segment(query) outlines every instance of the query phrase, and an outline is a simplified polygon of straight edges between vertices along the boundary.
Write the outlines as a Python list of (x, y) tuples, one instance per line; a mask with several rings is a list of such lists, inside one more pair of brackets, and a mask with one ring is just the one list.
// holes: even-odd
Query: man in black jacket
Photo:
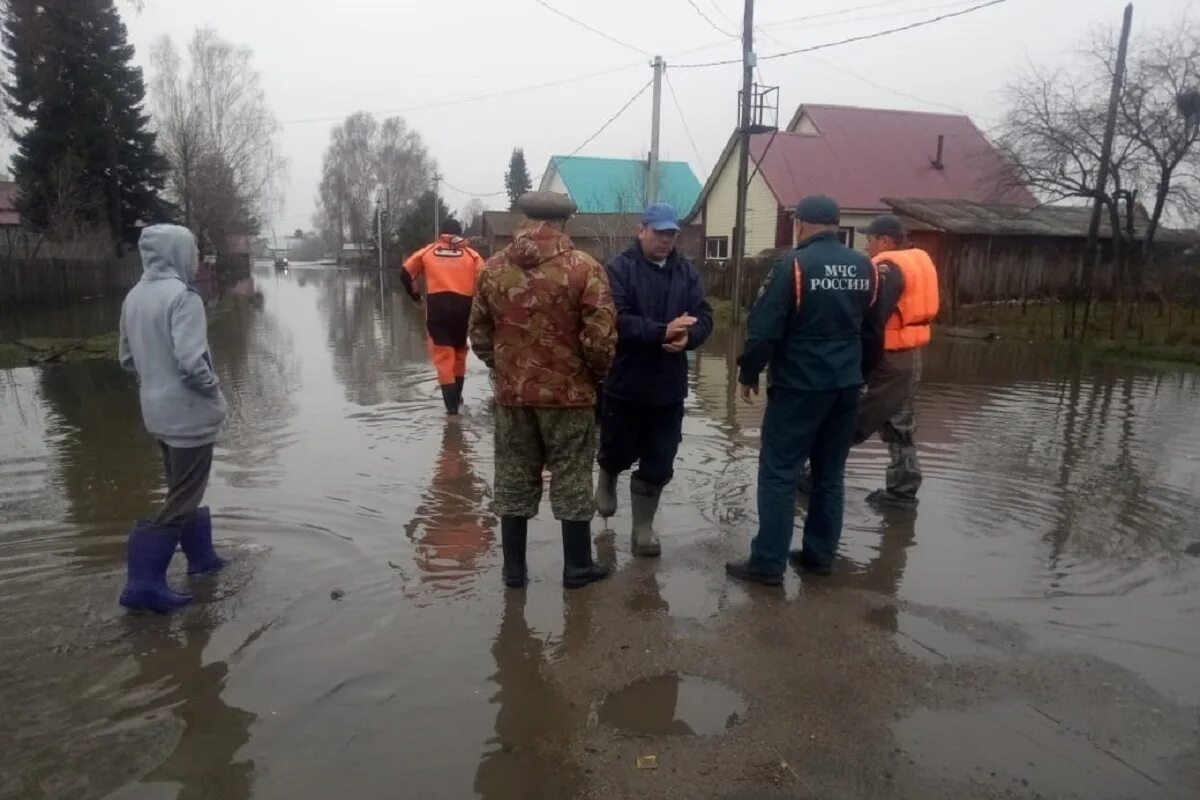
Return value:
[(596, 502), (599, 513), (607, 519), (617, 512), (616, 480), (621, 472), (639, 463), (631, 479), (632, 548), (635, 555), (658, 557), (662, 548), (652, 525), (663, 489), (673, 476), (673, 464), (681, 438), (685, 399), (688, 391), (686, 351), (702, 346), (713, 328), (712, 311), (706, 299), (698, 272), (675, 248), (680, 226), (674, 209), (668, 204), (652, 204), (645, 209), (635, 242), (606, 266), (618, 316), (618, 344), (615, 362), (605, 380), (601, 411), (601, 439)]

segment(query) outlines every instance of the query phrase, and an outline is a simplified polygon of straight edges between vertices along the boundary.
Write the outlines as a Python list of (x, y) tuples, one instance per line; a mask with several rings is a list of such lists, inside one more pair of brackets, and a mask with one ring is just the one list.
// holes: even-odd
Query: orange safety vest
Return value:
[(478, 253), (468, 246), (464, 238), (443, 233), (438, 240), (413, 254), (405, 261), (404, 268), (414, 280), (424, 274), (428, 295), (448, 292), (468, 297), (474, 297), (476, 277), (483, 264), (483, 260)]
[(895, 311), (885, 325), (885, 350), (890, 351), (910, 349), (927, 345), (931, 339), (931, 324), (938, 314), (939, 306), (939, 290), (936, 268), (927, 252), (918, 248), (883, 252), (873, 258), (873, 263), (877, 266), (885, 262), (895, 265), (904, 276), (904, 287)]

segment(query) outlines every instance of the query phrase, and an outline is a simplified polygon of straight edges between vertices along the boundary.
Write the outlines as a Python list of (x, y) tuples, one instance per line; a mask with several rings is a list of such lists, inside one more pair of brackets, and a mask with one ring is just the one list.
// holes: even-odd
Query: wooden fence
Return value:
[(123, 294), (140, 279), (142, 272), (140, 260), (135, 252), (122, 259), (87, 260), (49, 258), (0, 260), (0, 308), (23, 305), (50, 304), (87, 297)]

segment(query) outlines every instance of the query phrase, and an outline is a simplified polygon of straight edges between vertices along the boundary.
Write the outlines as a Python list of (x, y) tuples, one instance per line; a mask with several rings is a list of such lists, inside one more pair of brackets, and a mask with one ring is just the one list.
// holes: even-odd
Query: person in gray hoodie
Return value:
[(137, 376), (144, 427), (160, 445), (169, 492), (154, 519), (137, 521), (130, 533), (127, 552), (128, 578), (119, 603), (132, 610), (164, 613), (189, 603), (192, 595), (171, 590), (164, 575), (178, 543), (187, 557), (189, 575), (215, 572), (226, 563), (214, 552), (209, 508), (200, 506), (208, 482), (215, 440), (228, 410), (208, 349), (206, 316), (202, 299), (190, 286), (198, 268), (199, 256), (195, 236), (185, 227), (158, 224), (145, 229), (138, 240), (144, 275), (126, 297), (121, 310), (119, 359), (122, 367)]

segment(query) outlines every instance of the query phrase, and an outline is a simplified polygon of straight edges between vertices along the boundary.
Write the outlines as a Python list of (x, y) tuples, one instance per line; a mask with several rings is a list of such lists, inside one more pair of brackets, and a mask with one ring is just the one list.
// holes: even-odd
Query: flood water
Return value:
[[(674, 675), (650, 650), (704, 646), (719, 663), (723, 626), (734, 614), (772, 612), (761, 592), (727, 583), (721, 562), (745, 551), (756, 520), (754, 481), (760, 408), (734, 401), (730, 361), (737, 337), (723, 333), (693, 359), (693, 389), (675, 481), (663, 496), (661, 563), (634, 562), (628, 557), (626, 499), (600, 552), (617, 556), (619, 579), (566, 596), (557, 583), (562, 551), (547, 507), (531, 527), (529, 561), (534, 582), (525, 593), (501, 590), (498, 526), (488, 510), (494, 462), (486, 369), (471, 360), (462, 419), (448, 423), (426, 354), (420, 313), (403, 294), (369, 276), (299, 265), (286, 274), (258, 271), (263, 308), (240, 307), (215, 323), (209, 336), (232, 413), (216, 456), (209, 500), (219, 547), (236, 560), (220, 577), (193, 582), (197, 602), (170, 617), (129, 617), (118, 609), (127, 527), (162, 499), (159, 457), (141, 427), (134, 387), (114, 363), (97, 360), (0, 374), (0, 798), (520, 798), (585, 796), (596, 776), (577, 742), (611, 733), (602, 695), (560, 680), (598, 640), (640, 662), (628, 681)], [(1048, 739), (1025, 730), (1030, 714), (985, 682), (943, 707), (882, 712), (877, 724), (915, 770), (942, 777), (980, 768), (1020, 796), (1179, 797), (1200, 795), (1196, 710), (1200, 703), (1200, 556), (1200, 461), (1200, 374), (1075, 360), (1060, 351), (943, 340), (930, 349), (917, 408), (925, 482), (916, 513), (880, 515), (863, 501), (881, 482), (887, 453), (875, 442), (851, 453), (840, 573), (815, 590), (792, 574), (780, 603), (837, 607), (843, 598), (866, 597), (872, 610), (838, 636), (884, 641), (882, 660), (845, 666), (882, 676), (903, 667), (945, 677), (945, 664), (988, 658), (998, 649), (1086, 658), (1120, 678), (1102, 703), (1144, 698), (1181, 712), (1182, 733), (1161, 743), (1162, 759), (1129, 756), (1133, 743), (1074, 741), (1055, 764), (1019, 773), (1061, 735), (1102, 728), (1082, 701), (1066, 708)], [(789, 670), (796, 653), (765, 647), (753, 670), (706, 674), (620, 708), (623, 727), (656, 733), (639, 709), (687, 727), (710, 684), (748, 702), (732, 726), (727, 708), (694, 741), (753, 735), (755, 721), (780, 712), (753, 674)], [(95, 329), (110, 303), (75, 315), (31, 315), (5, 324), (22, 335), (62, 335), (38, 326)], [(669, 622), (662, 640), (625, 650), (622, 637), (643, 619)], [(846, 796), (801, 773), (807, 797)], [(834, 633), (823, 613), (809, 620), (815, 638)], [(1092, 757), (1119, 775), (1099, 781)], [(979, 731), (973, 751), (954, 731)], [(755, 776), (740, 772), (729, 780), (753, 787)], [(618, 658), (593, 670), (620, 673)], [(1024, 745), (993, 748), (996, 736)]]

